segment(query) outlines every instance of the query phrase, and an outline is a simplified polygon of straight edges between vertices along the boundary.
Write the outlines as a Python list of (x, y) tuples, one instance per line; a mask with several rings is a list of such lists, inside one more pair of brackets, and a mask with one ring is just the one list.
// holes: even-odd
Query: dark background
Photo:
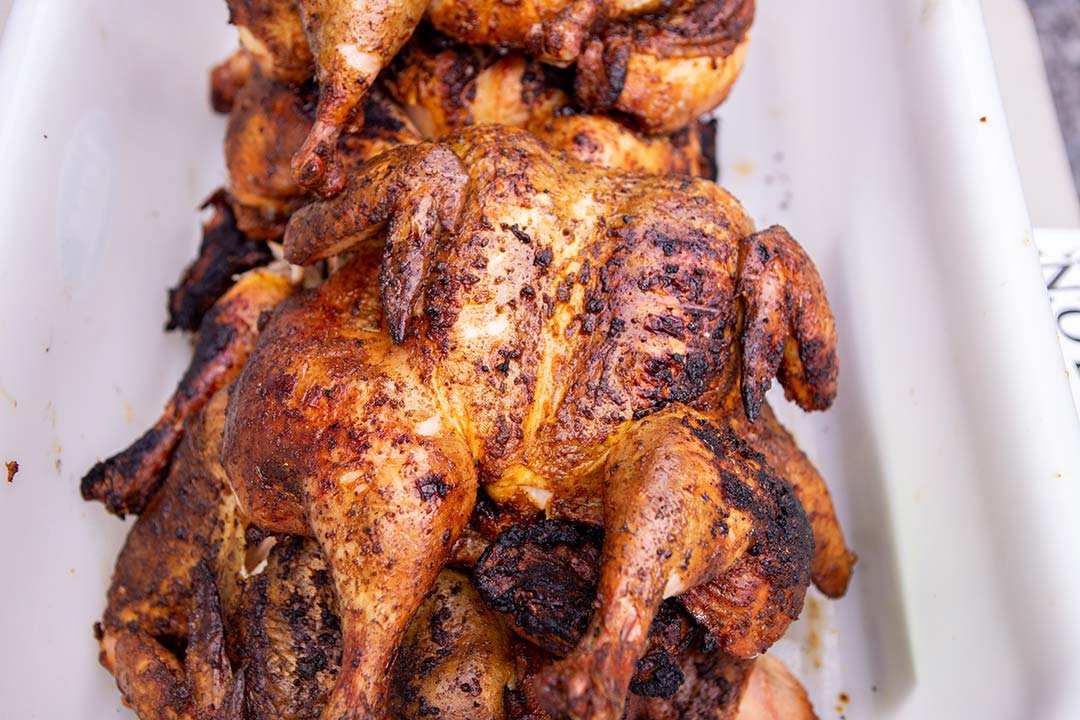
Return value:
[(1080, 0), (1026, 0), (1033, 14), (1039, 34), (1048, 77), (1055, 101), (1061, 127), (1067, 145), (1074, 180), (1080, 195)]

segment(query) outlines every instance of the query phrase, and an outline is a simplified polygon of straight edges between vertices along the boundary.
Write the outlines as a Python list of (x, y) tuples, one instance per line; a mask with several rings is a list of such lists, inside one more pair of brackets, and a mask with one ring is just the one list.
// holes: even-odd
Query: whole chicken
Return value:
[(689, 178), (626, 175), (563, 159), (523, 130), (489, 125), (467, 128), (439, 143), (398, 148), (371, 161), (351, 178), (347, 192), (294, 213), (286, 234), (286, 257), (301, 265), (348, 251), (354, 258), (316, 290), (286, 300), (268, 323), (230, 399), (222, 457), (246, 516), (269, 530), (315, 536), (329, 561), (340, 606), (344, 648), (341, 672), (322, 718), (385, 718), (387, 674), (405, 628), (437, 576), (468, 519), (480, 488), (502, 507), (594, 522), (605, 528), (596, 610), (584, 638), (569, 656), (545, 669), (537, 682), (540, 701), (554, 717), (619, 719), (635, 665), (646, 645), (649, 626), (661, 600), (705, 584), (737, 589), (715, 633), (725, 651), (747, 658), (766, 650), (798, 614), (809, 578), (813, 547), (810, 524), (790, 485), (729, 425), (690, 406), (708, 390), (739, 395), (748, 421), (756, 420), (774, 375), (803, 409), (824, 409), (834, 398), (837, 375), (834, 326), (820, 279), (804, 252), (781, 227), (756, 233), (736, 200), (711, 182)]

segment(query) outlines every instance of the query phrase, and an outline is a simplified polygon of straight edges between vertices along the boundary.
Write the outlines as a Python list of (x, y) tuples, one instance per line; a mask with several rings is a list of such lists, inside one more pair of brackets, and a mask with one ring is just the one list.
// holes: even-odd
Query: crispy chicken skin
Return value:
[(414, 36), (394, 60), (383, 77), (383, 83), (393, 98), (404, 108), (426, 139), (437, 140), (452, 131), (473, 124), (493, 123), (525, 127), (535, 118), (547, 118), (567, 108), (572, 100), (566, 91), (571, 81), (560, 72), (544, 66), (537, 61), (519, 53), (507, 53), (459, 43), (422, 24)]
[(229, 180), (228, 189), (240, 230), (249, 236), (265, 239), (280, 238), (290, 213), (307, 202), (307, 192), (293, 181), (289, 164), (293, 155), (302, 142), (311, 126), (315, 92), (311, 87), (275, 82), (265, 75), (257, 74), (249, 79), (236, 96), (226, 129), (224, 151)]
[(292, 285), (287, 279), (270, 270), (258, 269), (246, 274), (219, 299), (202, 320), (192, 361), (158, 421), (128, 448), (94, 466), (81, 480), (81, 493), (84, 499), (103, 501), (108, 510), (119, 515), (141, 512), (161, 483), (173, 453), (182, 438), (184, 421), (196, 415), (215, 393), (238, 375), (254, 345), (259, 317), (291, 293)]
[(479, 720), (505, 720), (504, 693), (516, 680), (515, 658), (511, 650), (510, 634), (498, 615), (484, 603), (466, 575), (450, 570), (444, 570), (415, 614), (405, 633), (391, 678), (390, 716), (396, 720), (422, 720), (427, 717)]
[(582, 106), (593, 112), (619, 111), (633, 117), (641, 128), (651, 133), (670, 132), (688, 125), (723, 102), (741, 71), (746, 52), (748, 32), (754, 18), (755, 0), (681, 0), (666, 13), (631, 18), (609, 25), (588, 41), (576, 65), (575, 94)]
[[(441, 145), (402, 147), (373, 160), (352, 178), (347, 193), (296, 212), (286, 233), (286, 256), (305, 264), (349, 250), (359, 255), (318, 289), (287, 301), (269, 322), (230, 400), (224, 447), (225, 466), (247, 516), (272, 531), (313, 534), (328, 557), (342, 611), (344, 667), (323, 718), (385, 717), (385, 674), (407, 624), (447, 558), (474, 505), (478, 484), (498, 503), (593, 520), (606, 528), (596, 612), (585, 638), (569, 656), (546, 669), (538, 680), (540, 701), (557, 717), (618, 718), (653, 616), (662, 599), (715, 580), (752, 586), (751, 600), (728, 620), (747, 633), (720, 635), (729, 651), (750, 656), (765, 650), (796, 614), (809, 578), (812, 544), (808, 521), (786, 481), (732, 431), (685, 405), (714, 386), (742, 393), (748, 414), (785, 356), (772, 351), (793, 339), (800, 372), (780, 372), (781, 383), (814, 386), (793, 395), (807, 410), (824, 406), (836, 388), (831, 315), (812, 264), (795, 273), (742, 273), (762, 241), (733, 197), (707, 181), (624, 175), (561, 159), (525, 132), (495, 125), (464, 129)], [(780, 298), (800, 298), (799, 314), (787, 309), (763, 329), (757, 316), (740, 312), (777, 288), (790, 283)], [(772, 228), (766, 246), (786, 257), (805, 257), (786, 233)], [(382, 251), (377, 295), (372, 288), (372, 253)], [(740, 373), (740, 358), (754, 358), (749, 373)]]
[(356, 112), (380, 71), (387, 65), (409, 38), (423, 14), (426, 4), (423, 0), (367, 0), (360, 4), (352, 0), (298, 0), (305, 32), (314, 55), (320, 91), (315, 121), (303, 144), (292, 160), (292, 175), (299, 184), (321, 195), (335, 195), (344, 185), (345, 171), (335, 153), (338, 138), (347, 125), (363, 123), (363, 115)]
[[(342, 647), (337, 605), (327, 564), (317, 543), (308, 538), (284, 536), (270, 551), (263, 571), (247, 581), (240, 610), (242, 630), (239, 652), (246, 684), (245, 718), (249, 720), (312, 720), (320, 716), (339, 672)], [(420, 720), (433, 716), (451, 720), (503, 720), (503, 691), (516, 680), (515, 658), (511, 653), (509, 633), (496, 613), (485, 605), (465, 574), (443, 570), (408, 626), (390, 678), (390, 707), (394, 720)]]

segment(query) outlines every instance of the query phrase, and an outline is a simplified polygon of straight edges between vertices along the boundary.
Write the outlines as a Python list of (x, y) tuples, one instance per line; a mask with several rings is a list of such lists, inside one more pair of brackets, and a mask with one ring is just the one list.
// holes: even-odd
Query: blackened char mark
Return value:
[(198, 329), (204, 315), (233, 283), (235, 276), (248, 270), (268, 264), (273, 257), (266, 243), (248, 238), (238, 229), (235, 216), (224, 191), (220, 189), (205, 202), (203, 207), (213, 207), (213, 216), (203, 227), (203, 236), (198, 255), (184, 271), (177, 285), (169, 290), (167, 330), (180, 329), (190, 331)]
[[(593, 609), (599, 575), (603, 533), (597, 526), (562, 520), (544, 520), (531, 525), (515, 525), (501, 533), (480, 558), (473, 570), (474, 581), (487, 605), (504, 615), (515, 632), (548, 653), (561, 657), (571, 652), (586, 631)], [(660, 609), (650, 629), (648, 649), (637, 665), (631, 688), (635, 694), (651, 697), (671, 697), (684, 681), (677, 659), (700, 633), (694, 621), (672, 601), (667, 601)]]

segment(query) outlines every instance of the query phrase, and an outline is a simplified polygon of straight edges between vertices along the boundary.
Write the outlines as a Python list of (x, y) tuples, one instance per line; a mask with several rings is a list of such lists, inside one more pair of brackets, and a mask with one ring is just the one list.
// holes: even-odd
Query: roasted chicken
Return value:
[(477, 0), (350, 3), (337, 0), (226, 0), (241, 46), (211, 73), (211, 105), (229, 116), (225, 148), (228, 185), (212, 197), (200, 252), (169, 296), (169, 328), (199, 329), (194, 358), (160, 420), (128, 449), (92, 468), (81, 491), (118, 514), (139, 513), (117, 563), (97, 638), (126, 703), (144, 720), (809, 720), (815, 716), (804, 689), (767, 651), (798, 615), (810, 582), (832, 598), (846, 592), (854, 563), (824, 481), (764, 400), (774, 377), (802, 410), (825, 410), (835, 398), (838, 371), (834, 323), (821, 280), (807, 255), (782, 227), (757, 231), (736, 200), (715, 184), (714, 127), (699, 118), (724, 100), (743, 65), (755, 0), (535, 0), (510, 5)]
[[(809, 576), (813, 545), (809, 523), (789, 484), (728, 426), (689, 405), (711, 388), (740, 395), (747, 418), (755, 420), (774, 375), (804, 409), (825, 409), (836, 391), (834, 324), (818, 277), (805, 252), (779, 227), (756, 234), (735, 199), (705, 180), (624, 175), (561, 159), (524, 131), (479, 125), (439, 143), (400, 148), (378, 157), (354, 175), (345, 194), (294, 213), (286, 234), (286, 257), (303, 265), (350, 250), (357, 256), (317, 290), (287, 301), (270, 320), (230, 399), (223, 458), (244, 511), (255, 523), (272, 531), (314, 535), (328, 557), (343, 617), (343, 669), (323, 718), (385, 716), (386, 676), (402, 635), (469, 518), (479, 486), (501, 506), (594, 522), (605, 528), (597, 606), (585, 637), (568, 657), (546, 668), (537, 681), (540, 700), (555, 717), (618, 718), (660, 601), (702, 585), (717, 585), (725, 612), (714, 631), (725, 651), (749, 658), (765, 650), (798, 614)], [(382, 254), (377, 293), (373, 282), (374, 254)]]

